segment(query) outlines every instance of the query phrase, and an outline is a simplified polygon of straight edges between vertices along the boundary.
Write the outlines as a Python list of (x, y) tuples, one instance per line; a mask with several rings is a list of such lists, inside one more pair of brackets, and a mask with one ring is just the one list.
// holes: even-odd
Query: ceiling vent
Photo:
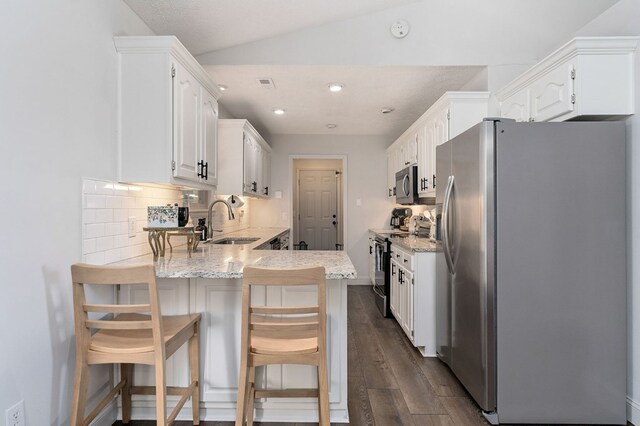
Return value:
[(272, 79), (270, 78), (258, 78), (257, 81), (260, 86), (266, 89), (274, 89), (275, 87), (275, 85)]

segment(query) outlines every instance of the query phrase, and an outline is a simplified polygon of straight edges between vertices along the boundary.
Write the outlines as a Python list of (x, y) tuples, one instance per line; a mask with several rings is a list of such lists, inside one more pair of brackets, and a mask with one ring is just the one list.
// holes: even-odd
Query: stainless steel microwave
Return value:
[(395, 177), (396, 183), (396, 203), (399, 204), (410, 205), (415, 204), (418, 200), (417, 170), (417, 165), (412, 165), (396, 173)]

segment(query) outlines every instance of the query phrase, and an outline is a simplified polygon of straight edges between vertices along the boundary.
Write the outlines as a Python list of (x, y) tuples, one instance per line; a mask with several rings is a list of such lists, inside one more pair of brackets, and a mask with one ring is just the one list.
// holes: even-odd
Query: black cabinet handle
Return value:
[(396, 275), (395, 268), (395, 264), (390, 265), (392, 266), (392, 275)]
[(404, 274), (402, 270), (400, 268), (399, 271), (399, 282), (400, 284), (404, 284)]
[(267, 187), (269, 186), (265, 187), (263, 192), (265, 193), (263, 194), (268, 196), (269, 194), (269, 187)]
[(199, 170), (197, 174), (198, 177), (204, 177), (204, 163), (203, 161), (199, 161), (197, 164)]
[(432, 187), (435, 188), (436, 186), (436, 176), (437, 175), (433, 174), (432, 181)]
[(253, 192), (257, 192), (257, 182), (253, 181), (251, 185), (252, 185), (252, 190)]
[(203, 165), (204, 173), (203, 171), (203, 176), (205, 180), (208, 180), (208, 162), (207, 162)]
[(403, 262), (406, 263), (409, 261), (407, 259), (403, 259)]
[(393, 190), (393, 194), (395, 197), (396, 193), (396, 187), (394, 187)]
[(373, 254), (373, 251), (371, 250), (373, 250), (371, 246), (369, 247), (370, 251), (369, 249), (369, 254)]
[(335, 225), (338, 223), (335, 221), (333, 221), (332, 224)]

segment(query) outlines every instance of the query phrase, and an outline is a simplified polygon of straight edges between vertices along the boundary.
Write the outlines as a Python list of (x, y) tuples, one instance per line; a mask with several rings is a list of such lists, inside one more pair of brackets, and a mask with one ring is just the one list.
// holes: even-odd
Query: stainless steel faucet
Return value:
[(208, 212), (208, 234), (210, 239), (212, 236), (212, 232), (214, 231), (212, 227), (212, 210), (215, 204), (220, 203), (222, 203), (226, 205), (228, 210), (228, 219), (230, 220), (234, 220), (235, 218), (231, 205), (226, 201), (222, 199), (219, 199), (214, 201), (209, 205)]

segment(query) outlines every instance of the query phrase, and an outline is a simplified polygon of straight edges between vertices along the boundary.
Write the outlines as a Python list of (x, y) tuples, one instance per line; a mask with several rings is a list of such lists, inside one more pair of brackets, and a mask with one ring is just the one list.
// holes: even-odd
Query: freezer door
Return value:
[(436, 175), (440, 177), (441, 184), (436, 186), (436, 219), (437, 227), (436, 236), (438, 248), (436, 255), (436, 347), (437, 356), (444, 362), (450, 365), (451, 348), (451, 276), (444, 256), (442, 240), (442, 207), (447, 181), (450, 175), (451, 167), (451, 144), (448, 142), (441, 145), (436, 148)]
[(493, 358), (495, 343), (493, 315), (493, 237), (488, 236), (493, 234), (493, 192), (494, 122), (488, 121), (476, 126), (450, 141), (452, 146), (452, 160), (449, 217), (450, 254), (453, 266), (453, 275), (451, 291), (451, 324), (452, 330), (451, 367), (456, 375), (484, 411), (495, 411), (495, 367)]

